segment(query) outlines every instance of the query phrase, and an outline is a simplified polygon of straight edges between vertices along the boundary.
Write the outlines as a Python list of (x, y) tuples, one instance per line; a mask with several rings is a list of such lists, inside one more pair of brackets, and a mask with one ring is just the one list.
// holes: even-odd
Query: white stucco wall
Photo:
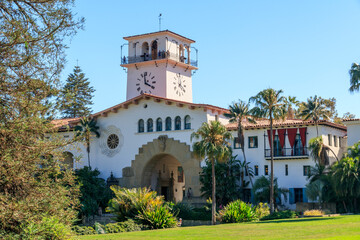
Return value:
[[(304, 166), (315, 166), (315, 162), (310, 155), (308, 150), (309, 157), (302, 159), (298, 159), (291, 157), (274, 160), (274, 175), (278, 180), (279, 187), (287, 189), (292, 188), (305, 188), (307, 183), (307, 176), (304, 176), (303, 170)], [(268, 167), (270, 177), (271, 161), (265, 158), (264, 145), (265, 143), (266, 149), (270, 149), (266, 129), (255, 129), (251, 130), (245, 130), (244, 134), (245, 136), (245, 152), (247, 161), (254, 170), (256, 164), (259, 169), (259, 175), (252, 180), (255, 182), (257, 178), (265, 175), (265, 165), (269, 166)], [(343, 137), (346, 133), (346, 132), (333, 128), (325, 126), (320, 126), (319, 130), (323, 136), (323, 139), (327, 139), (327, 135), (329, 132), (332, 136), (334, 135)], [(308, 148), (308, 143), (310, 139), (316, 137), (317, 135), (315, 126), (307, 126), (306, 145)], [(257, 135), (258, 141), (258, 148), (249, 148), (249, 137), (252, 137)], [(243, 161), (243, 154), (241, 149), (233, 149), (234, 155), (238, 155), (237, 159)], [(338, 147), (330, 146), (338, 156), (340, 159), (341, 155), (341, 149), (338, 144)], [(295, 204), (289, 204), (289, 196), (285, 205), (293, 209), (295, 208)], [(287, 137), (285, 139), (285, 148), (290, 148), (290, 144)], [(285, 175), (285, 166), (288, 165), (288, 176)], [(232, 130), (233, 138), (237, 137), (237, 132)], [(330, 156), (331, 161), (334, 162), (335, 158)]]
[[(170, 138), (184, 142), (191, 146), (190, 137), (191, 133), (199, 128), (203, 122), (207, 121), (206, 113), (201, 109), (190, 110), (187, 106), (181, 107), (174, 106), (176, 104), (167, 105), (163, 102), (158, 103), (151, 100), (141, 100), (138, 105), (130, 104), (128, 109), (121, 109), (116, 113), (109, 113), (107, 117), (99, 117), (97, 120), (101, 133), (110, 126), (114, 126), (119, 129), (124, 137), (124, 143), (119, 152), (112, 157), (102, 154), (100, 146), (102, 139), (94, 138), (91, 144), (91, 167), (100, 169), (102, 179), (110, 176), (110, 172), (113, 172), (115, 177), (122, 177), (122, 169), (131, 165), (131, 161), (134, 160), (135, 156), (142, 145), (152, 141), (162, 135), (166, 135)], [(180, 130), (165, 131), (165, 117), (171, 117), (172, 121), (172, 129), (174, 129), (175, 121), (175, 116), (180, 116), (182, 121)], [(84, 156), (81, 162), (77, 164), (77, 168), (87, 165), (87, 158), (85, 148), (82, 146), (82, 151), (70, 150), (75, 156)], [(146, 132), (146, 122), (148, 118), (152, 118), (154, 123), (154, 132)], [(191, 130), (184, 130), (184, 118), (187, 114), (191, 117)], [(156, 120), (158, 117), (162, 118), (163, 124), (163, 131), (156, 133)], [(142, 118), (145, 122), (145, 133), (138, 133), (138, 122)], [(146, 103), (147, 107), (144, 107)]]
[(351, 146), (360, 141), (360, 118), (359, 120), (353, 121), (344, 121), (344, 123), (347, 127), (348, 131), (347, 136), (347, 145), (350, 146)]

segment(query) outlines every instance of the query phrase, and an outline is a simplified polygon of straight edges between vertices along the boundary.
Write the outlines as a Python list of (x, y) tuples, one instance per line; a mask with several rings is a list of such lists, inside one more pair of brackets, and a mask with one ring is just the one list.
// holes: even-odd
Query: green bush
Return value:
[(191, 205), (183, 203), (178, 203), (173, 206), (173, 213), (179, 218), (181, 218), (185, 220), (211, 220), (211, 209), (205, 206), (201, 208), (193, 208)]
[(105, 229), (106, 233), (115, 233), (126, 232), (122, 225), (121, 225), (118, 223), (109, 223), (105, 225)]
[(295, 211), (287, 210), (283, 211), (275, 212), (269, 215), (262, 218), (261, 220), (265, 220), (282, 219), (295, 218), (296, 216), (296, 215)]
[(105, 229), (106, 233), (115, 233), (126, 232), (141, 231), (143, 227), (143, 226), (136, 223), (132, 220), (131, 219), (124, 222), (110, 223), (105, 225)]
[(101, 224), (97, 222), (95, 222), (94, 227), (97, 235), (98, 234), (105, 234), (105, 230), (104, 229), (105, 227)]
[(256, 213), (255, 208), (252, 207), (251, 204), (247, 204), (240, 200), (235, 200), (237, 201), (232, 202), (227, 205), (226, 205), (224, 209), (219, 211), (219, 217), (221, 222), (226, 223), (231, 223), (248, 222), (258, 220), (257, 214)]
[(166, 205), (160, 204), (156, 201), (152, 201), (150, 205), (143, 209), (139, 213), (136, 217), (136, 219), (144, 225), (149, 226), (150, 229), (154, 229), (169, 228), (174, 227), (178, 224), (176, 219), (170, 210), (172, 210)]
[(260, 202), (259, 204), (255, 206), (255, 212), (258, 218), (261, 219), (269, 215), (270, 215), (270, 211), (269, 207), (267, 203), (264, 203)]
[(70, 239), (72, 235), (72, 232), (70, 227), (60, 222), (58, 218), (56, 217), (43, 217), (41, 222), (39, 223), (28, 223), (27, 225), (23, 226), (23, 234), (21, 238), (22, 239), (40, 239), (38, 240), (47, 239), (55, 239), (53, 240), (62, 239)]
[(147, 188), (135, 188), (131, 189), (123, 188), (116, 186), (111, 186), (110, 189), (114, 192), (115, 196), (114, 198), (110, 200), (106, 211), (116, 215), (116, 221), (121, 222), (125, 221), (129, 219), (134, 219), (139, 213), (142, 209), (146, 209), (148, 205), (150, 205), (150, 201), (156, 201), (160, 203), (158, 204), (163, 204), (163, 200), (162, 197), (158, 196), (155, 191), (151, 191)]
[(96, 234), (96, 232), (94, 228), (89, 226), (84, 226), (74, 225), (76, 226), (72, 226), (74, 227), (72, 228), (74, 232), (78, 235), (92, 235)]

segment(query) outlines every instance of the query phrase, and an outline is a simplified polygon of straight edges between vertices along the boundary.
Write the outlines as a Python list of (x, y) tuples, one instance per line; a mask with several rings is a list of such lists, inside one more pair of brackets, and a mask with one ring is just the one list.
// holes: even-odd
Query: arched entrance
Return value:
[[(163, 190), (163, 194), (168, 193), (169, 201), (172, 193), (170, 187), (173, 185), (169, 184), (172, 177), (174, 179), (173, 187), (174, 197), (176, 201), (184, 200), (182, 196), (185, 190), (187, 201), (196, 202), (203, 202), (200, 190), (200, 175), (201, 171), (200, 162), (192, 153), (188, 144), (169, 138), (165, 135), (161, 135), (156, 139), (141, 146), (138, 153), (135, 157), (131, 164), (131, 167), (125, 167), (122, 171), (122, 176), (119, 180), (120, 185), (127, 188), (142, 187), (149, 187), (160, 192)], [(178, 171), (183, 171), (183, 183), (178, 181), (179, 174)], [(160, 178), (159, 177), (159, 170), (161, 171)], [(173, 176), (171, 177), (171, 172), (173, 172)]]
[(177, 202), (182, 201), (185, 194), (185, 180), (183, 168), (180, 163), (176, 158), (169, 154), (162, 154), (155, 155), (146, 165), (143, 171), (141, 185), (144, 187), (148, 187), (157, 192), (158, 194), (163, 195), (166, 201), (172, 201)]

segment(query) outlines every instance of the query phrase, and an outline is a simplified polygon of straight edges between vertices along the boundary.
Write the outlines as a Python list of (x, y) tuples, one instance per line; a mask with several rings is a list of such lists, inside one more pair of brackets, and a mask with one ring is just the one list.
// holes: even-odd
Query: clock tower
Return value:
[(128, 57), (121, 55), (121, 66), (127, 68), (127, 100), (142, 94), (146, 93), (162, 97), (188, 102), (192, 102), (192, 70), (197, 70), (197, 61), (192, 60), (190, 52), (192, 43), (196, 42), (168, 30), (162, 31), (132, 36), (123, 38), (128, 41)]

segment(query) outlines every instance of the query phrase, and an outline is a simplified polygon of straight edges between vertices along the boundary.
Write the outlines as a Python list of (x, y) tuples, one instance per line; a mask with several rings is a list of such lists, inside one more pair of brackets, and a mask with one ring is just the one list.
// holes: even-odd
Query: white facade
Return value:
[(179, 100), (188, 102), (192, 102), (192, 87), (191, 70), (198, 69), (194, 66), (194, 61), (191, 61), (191, 43), (196, 42), (167, 30), (159, 32), (134, 36), (123, 38), (128, 41), (128, 57), (122, 58), (122, 66), (128, 68), (127, 89), (127, 100), (142, 94), (146, 93), (167, 98)]
[(360, 141), (360, 119), (347, 119), (349, 120), (344, 120), (343, 123), (347, 126), (348, 130), (347, 139), (347, 145), (350, 146), (351, 146)]
[[(199, 175), (204, 161), (195, 159), (192, 153), (192, 143), (189, 136), (204, 123), (217, 120), (228, 127), (235, 138), (237, 133), (223, 114), (228, 110), (219, 107), (203, 104), (192, 104), (192, 84), (191, 71), (198, 69), (191, 64), (190, 45), (194, 41), (168, 31), (153, 33), (123, 38), (129, 41), (129, 57), (123, 59), (122, 66), (128, 68), (127, 89), (127, 101), (93, 115), (100, 129), (100, 138), (93, 138), (91, 142), (90, 161), (91, 167), (99, 169), (102, 178), (107, 179), (111, 173), (119, 180), (120, 185), (131, 187), (148, 186), (161, 192), (172, 192), (176, 201), (181, 201), (184, 195), (191, 195), (200, 198), (200, 188)], [(300, 154), (291, 155), (295, 150), (290, 149), (289, 137), (285, 137), (283, 156), (275, 156), (274, 174), (278, 179), (279, 186), (288, 189), (304, 189), (307, 182), (304, 167), (316, 165), (307, 152), (308, 140), (316, 136), (316, 129), (314, 123), (299, 121), (278, 123), (274, 129), (306, 128), (306, 140)], [(265, 167), (268, 166), (268, 175), (270, 175), (270, 159), (265, 155), (269, 153), (267, 133), (268, 125), (262, 124), (255, 126), (247, 125), (245, 132), (245, 148), (247, 160), (253, 169), (257, 168), (257, 175), (255, 179), (265, 174)], [(345, 144), (339, 144), (346, 134), (346, 128), (324, 121), (319, 124), (319, 131), (325, 141), (331, 138), (332, 144), (326, 142), (339, 157)], [(71, 153), (74, 159), (80, 159), (74, 162), (74, 169), (89, 165), (85, 145), (80, 143), (63, 150)], [(257, 137), (257, 147), (249, 147), (249, 137)], [(234, 154), (238, 155), (238, 159), (243, 160), (242, 151), (233, 146)], [(72, 132), (59, 132), (65, 137), (72, 137)], [(68, 124), (78, 124), (79, 120), (71, 120)], [(287, 206), (294, 208), (293, 204), (288, 201)], [(168, 182), (173, 177), (173, 183)], [(333, 163), (335, 158), (330, 156)]]

